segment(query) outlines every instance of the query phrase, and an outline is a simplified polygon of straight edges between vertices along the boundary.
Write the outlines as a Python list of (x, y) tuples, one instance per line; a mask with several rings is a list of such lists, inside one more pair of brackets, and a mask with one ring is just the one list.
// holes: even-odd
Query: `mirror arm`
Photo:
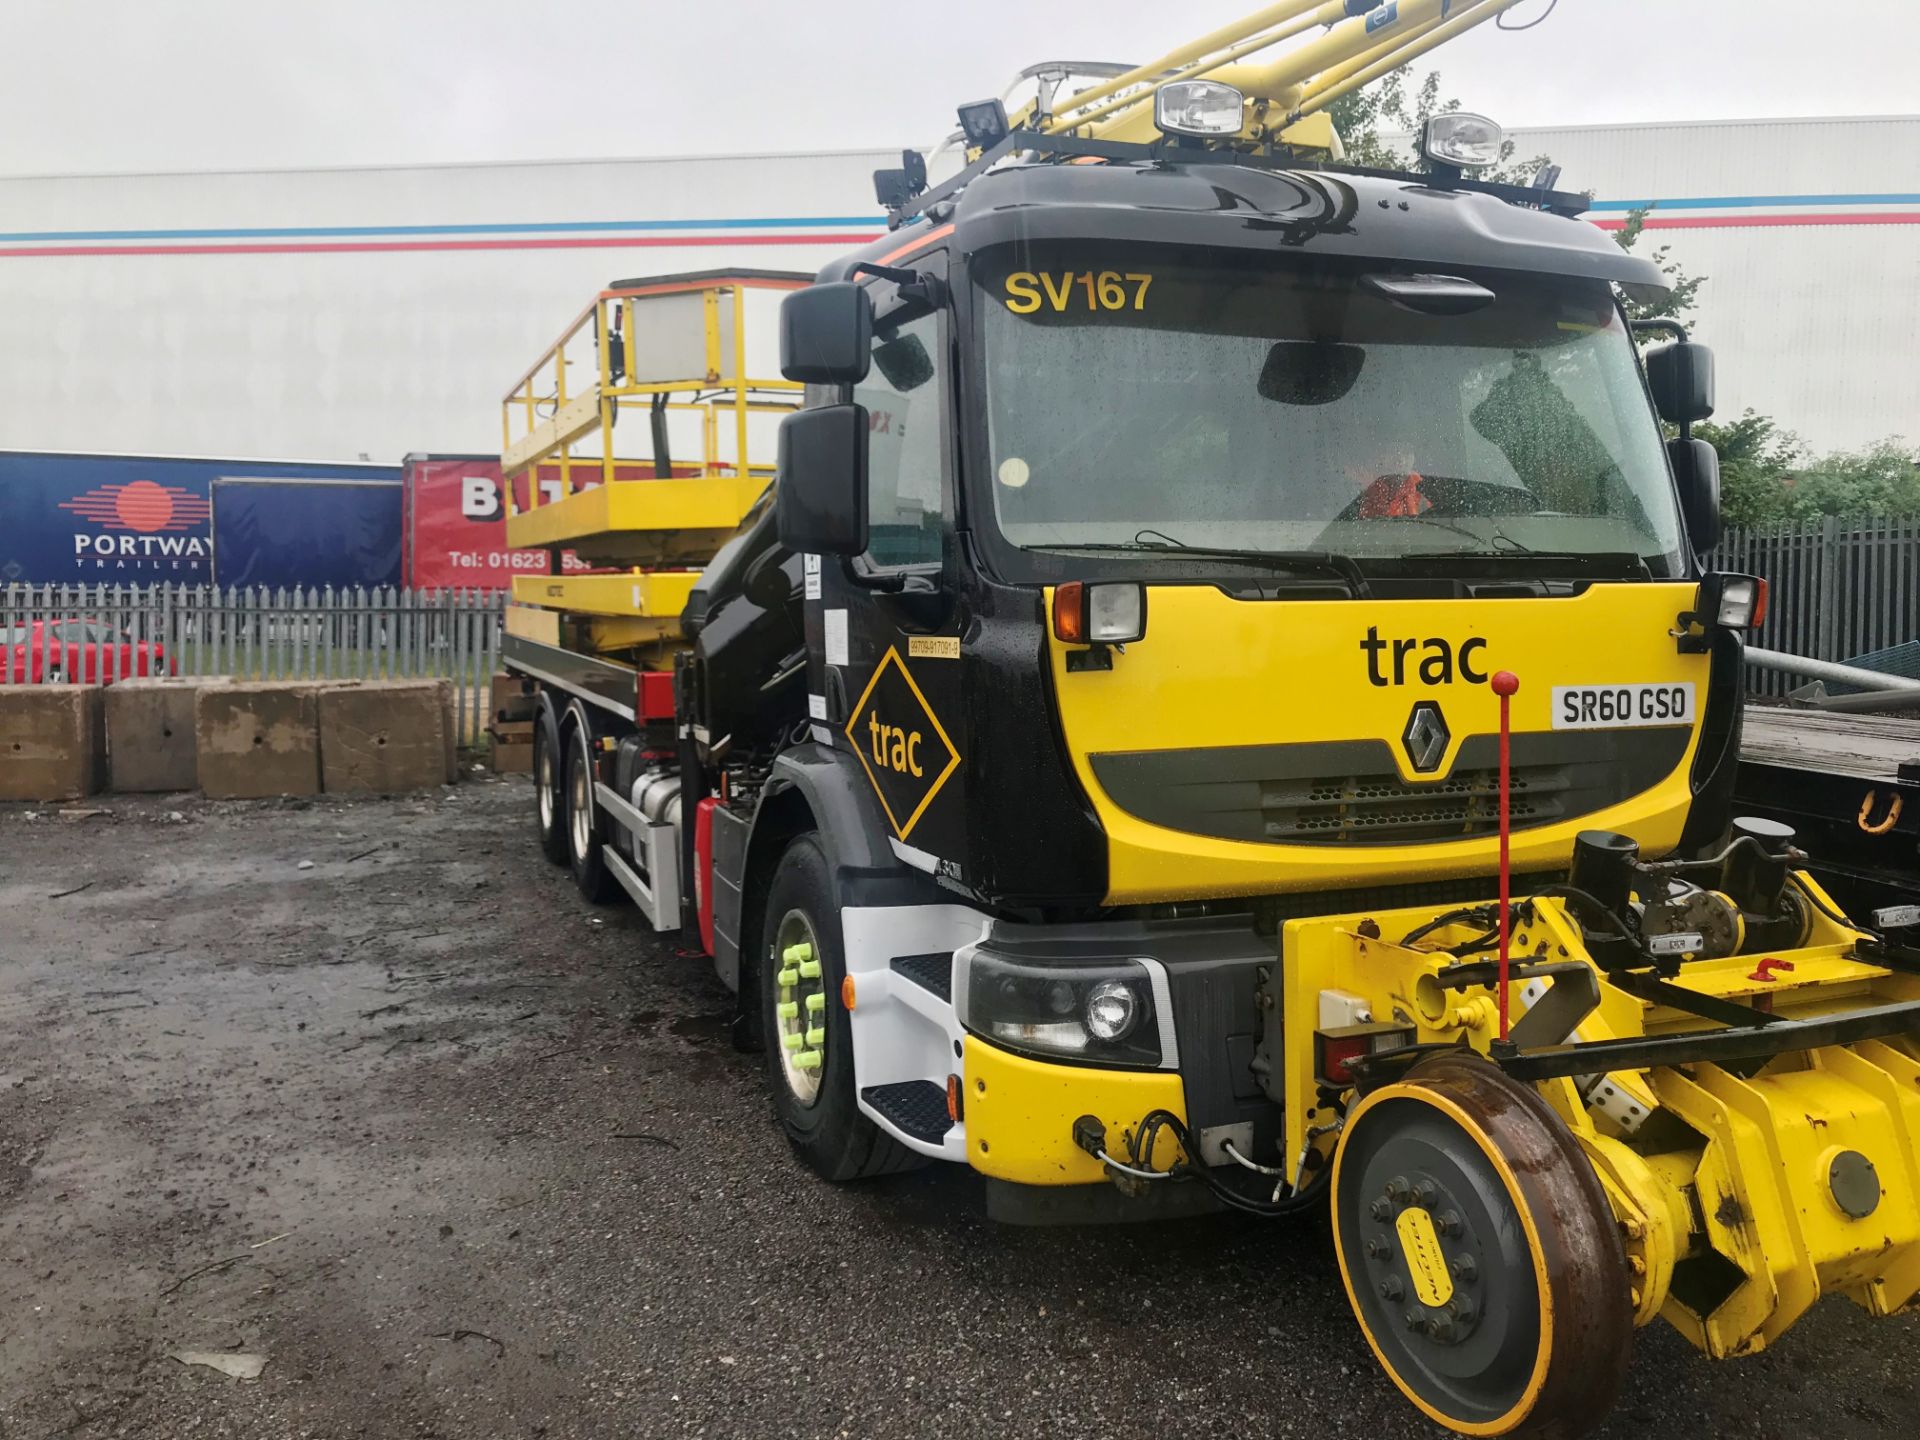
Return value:
[(1687, 331), (1679, 322), (1665, 318), (1629, 319), (1629, 329), (1635, 333), (1665, 332), (1673, 335), (1679, 342), (1686, 343), (1689, 339)]
[(895, 283), (902, 299), (936, 308), (944, 307), (951, 292), (945, 281), (938, 277), (911, 269), (861, 262), (854, 267), (854, 275), (865, 273)]

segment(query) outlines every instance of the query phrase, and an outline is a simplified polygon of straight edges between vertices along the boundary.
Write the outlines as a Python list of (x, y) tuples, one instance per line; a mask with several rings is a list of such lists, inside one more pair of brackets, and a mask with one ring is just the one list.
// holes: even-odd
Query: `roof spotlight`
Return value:
[(1010, 132), (1010, 123), (1004, 103), (997, 98), (961, 105), (958, 109), (958, 119), (968, 147), (987, 151), (1007, 138)]
[(1432, 165), (1464, 169), (1482, 169), (1499, 163), (1504, 140), (1501, 127), (1487, 117), (1467, 112), (1453, 112), (1432, 116), (1423, 128), (1418, 148), (1421, 155)]

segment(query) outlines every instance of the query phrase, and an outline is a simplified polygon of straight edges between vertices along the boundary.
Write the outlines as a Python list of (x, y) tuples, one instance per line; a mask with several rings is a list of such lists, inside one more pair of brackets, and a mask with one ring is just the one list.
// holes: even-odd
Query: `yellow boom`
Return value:
[[(1328, 126), (1303, 127), (1298, 124), (1341, 97), (1511, 8), (1518, 0), (1285, 0), (1071, 96), (1050, 116), (1029, 114), (1023, 117), (1048, 134), (1069, 133), (1110, 140), (1145, 141), (1159, 137), (1153, 121), (1153, 98), (1162, 85), (1207, 77), (1239, 89), (1246, 98), (1245, 123), (1235, 141), (1260, 145), (1276, 141), (1295, 149), (1331, 149), (1336, 143)], [(1325, 33), (1256, 62), (1251, 58), (1300, 37), (1319, 26)]]

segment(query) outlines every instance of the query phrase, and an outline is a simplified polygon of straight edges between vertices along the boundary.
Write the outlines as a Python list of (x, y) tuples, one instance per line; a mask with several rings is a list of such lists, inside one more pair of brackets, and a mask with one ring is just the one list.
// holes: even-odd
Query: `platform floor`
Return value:
[(1774, 706), (1748, 706), (1741, 754), (1746, 761), (1874, 780), (1895, 780), (1899, 764), (1920, 762), (1920, 712), (1898, 717), (1823, 712)]

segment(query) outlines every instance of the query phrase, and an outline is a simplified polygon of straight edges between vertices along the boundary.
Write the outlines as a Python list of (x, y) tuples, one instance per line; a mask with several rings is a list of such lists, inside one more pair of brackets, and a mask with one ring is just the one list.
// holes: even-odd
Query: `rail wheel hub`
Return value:
[(1395, 1383), (1430, 1417), (1464, 1434), (1574, 1434), (1606, 1412), (1625, 1366), (1633, 1333), (1627, 1269), (1612, 1211), (1588, 1162), (1544, 1101), (1482, 1060), (1451, 1054), (1434, 1057), (1358, 1102), (1349, 1118), (1335, 1162), (1333, 1202), (1337, 1249), (1354, 1310), (1369, 1343)]

